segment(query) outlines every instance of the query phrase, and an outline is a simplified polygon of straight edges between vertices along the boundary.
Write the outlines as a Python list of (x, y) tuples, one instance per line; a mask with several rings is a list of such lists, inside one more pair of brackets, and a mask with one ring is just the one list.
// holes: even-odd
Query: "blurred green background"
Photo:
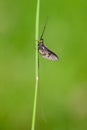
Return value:
[[(40, 36), (47, 16), (49, 17), (47, 25), (44, 36), (45, 45), (59, 55), (59, 62), (53, 62), (43, 59), (40, 55), (40, 94), (42, 98), (40, 103), (38, 96), (36, 123), (35, 130), (87, 130), (87, 0), (75, 0), (71, 1), (67, 0), (66, 1), (62, 0), (61, 1), (55, 0), (56, 1), (48, 0), (41, 0), (40, 7)], [(0, 0), (0, 130), (30, 130), (31, 126), (33, 106), (34, 95), (35, 85), (35, 29), (36, 1), (22, 0)], [(46, 123), (44, 120), (41, 109), (41, 101), (43, 107), (46, 119)]]

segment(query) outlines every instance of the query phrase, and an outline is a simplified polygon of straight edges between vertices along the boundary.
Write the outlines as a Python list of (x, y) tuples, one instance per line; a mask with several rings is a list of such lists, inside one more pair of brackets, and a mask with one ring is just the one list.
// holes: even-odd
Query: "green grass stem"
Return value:
[(36, 46), (35, 50), (36, 48), (35, 53), (35, 78), (36, 76), (35, 83), (35, 90), (34, 101), (33, 112), (32, 119), (32, 123), (31, 130), (35, 130), (35, 126), (36, 112), (36, 108), (37, 100), (38, 86), (38, 74), (39, 74), (38, 70), (39, 72), (38, 68), (39, 70), (38, 65), (38, 40), (39, 36), (38, 38), (39, 34), (39, 16), (40, 10), (39, 12), (40, 8), (40, 0), (37, 0), (36, 14), (36, 19), (35, 32), (35, 48)]

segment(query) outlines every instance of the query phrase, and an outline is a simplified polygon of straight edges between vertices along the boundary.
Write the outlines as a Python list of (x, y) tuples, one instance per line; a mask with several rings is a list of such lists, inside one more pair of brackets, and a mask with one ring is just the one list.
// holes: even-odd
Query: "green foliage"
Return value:
[[(46, 29), (44, 36), (44, 41), (47, 46), (59, 55), (59, 62), (52, 62), (44, 59), (40, 56), (40, 87), (43, 105), (47, 122), (45, 123), (41, 112), (39, 100), (37, 105), (36, 124), (36, 129), (41, 130), (86, 130), (87, 128), (87, 75), (87, 0), (79, 1), (80, 0), (74, 1), (65, 0), (61, 1), (55, 0), (56, 1), (45, 0), (41, 1), (41, 2), (40, 19), (40, 35), (42, 31), (45, 20), (47, 16), (49, 17)], [(0, 3), (0, 130), (30, 130), (31, 126), (33, 106), (33, 102), (35, 86), (35, 27), (36, 1), (22, 0), (14, 0), (16, 1), (8, 0), (1, 0)]]

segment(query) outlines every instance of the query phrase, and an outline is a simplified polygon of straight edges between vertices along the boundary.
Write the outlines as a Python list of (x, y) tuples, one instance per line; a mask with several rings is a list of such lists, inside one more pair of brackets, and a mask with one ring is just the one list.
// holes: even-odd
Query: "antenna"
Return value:
[(48, 15), (43, 29), (40, 39), (42, 39), (46, 26), (48, 19)]

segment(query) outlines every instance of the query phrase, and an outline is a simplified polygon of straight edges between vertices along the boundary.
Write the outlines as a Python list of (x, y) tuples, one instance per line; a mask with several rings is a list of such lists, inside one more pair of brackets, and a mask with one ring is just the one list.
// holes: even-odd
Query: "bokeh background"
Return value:
[[(49, 16), (47, 26), (45, 31), (44, 38), (45, 44), (59, 56), (59, 62), (53, 62), (43, 59), (40, 55), (40, 93), (41, 97), (38, 96), (37, 108), (36, 123), (35, 130), (87, 130), (87, 1), (85, 0), (60, 0), (62, 1), (54, 0), (56, 1), (48, 0), (41, 0), (40, 7), (40, 26), (39, 36), (40, 36), (47, 16)], [(32, 1), (28, 0), (0, 0), (0, 130), (30, 130), (31, 126), (33, 107), (34, 94), (35, 86), (35, 26), (36, 4), (36, 0)], [(45, 115), (46, 121), (45, 121), (44, 117)], [(43, 115), (43, 109), (44, 111), (44, 116)]]

